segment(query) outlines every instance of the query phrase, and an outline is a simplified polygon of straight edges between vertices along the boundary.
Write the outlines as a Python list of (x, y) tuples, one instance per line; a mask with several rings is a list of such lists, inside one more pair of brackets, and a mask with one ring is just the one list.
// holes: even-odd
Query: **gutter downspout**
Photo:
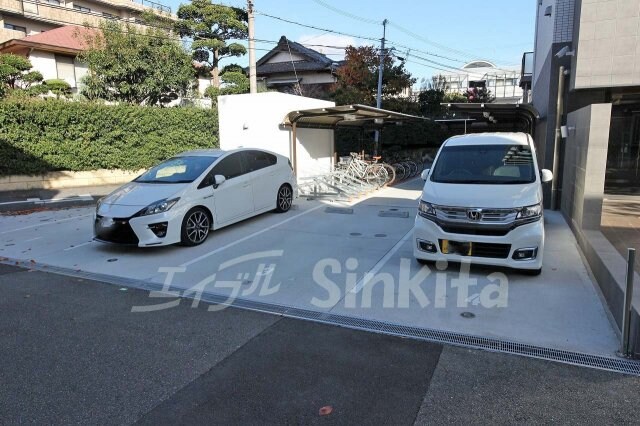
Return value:
[(552, 170), (553, 176), (551, 192), (551, 210), (558, 210), (558, 183), (559, 151), (559, 145), (562, 139), (561, 134), (561, 123), (564, 105), (564, 91), (565, 69), (564, 65), (559, 67), (558, 82), (558, 89), (556, 111), (555, 133), (554, 142), (553, 168)]

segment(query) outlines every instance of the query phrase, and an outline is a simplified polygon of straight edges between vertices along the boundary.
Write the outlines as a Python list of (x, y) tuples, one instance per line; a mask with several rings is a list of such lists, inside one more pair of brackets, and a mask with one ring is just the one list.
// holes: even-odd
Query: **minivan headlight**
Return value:
[(421, 200), (419, 204), (418, 212), (420, 216), (428, 218), (433, 218), (436, 216), (436, 212), (432, 204), (429, 203), (425, 201)]
[(169, 200), (162, 200), (155, 202), (147, 207), (141, 211), (139, 215), (142, 216), (156, 214), (168, 211), (170, 209), (178, 202), (180, 198), (176, 198)]
[(541, 203), (537, 204), (523, 207), (518, 211), (516, 218), (518, 220), (534, 221), (540, 218), (542, 214), (543, 209)]

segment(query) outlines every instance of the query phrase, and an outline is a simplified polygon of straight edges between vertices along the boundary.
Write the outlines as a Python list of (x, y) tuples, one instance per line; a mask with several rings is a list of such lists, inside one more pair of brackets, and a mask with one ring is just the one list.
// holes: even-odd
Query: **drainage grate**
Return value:
[[(201, 301), (216, 304), (221, 304), (238, 308), (280, 315), (286, 317), (314, 321), (354, 329), (417, 339), (432, 342), (513, 354), (546, 360), (640, 376), (640, 362), (621, 358), (616, 358), (537, 346), (515, 342), (477, 336), (454, 332), (402, 325), (389, 322), (367, 319), (310, 310), (283, 305), (267, 303), (246, 299), (238, 298), (229, 303), (227, 296), (206, 292), (201, 295)], [(95, 273), (81, 271), (65, 268), (6, 259), (0, 262), (5, 264), (22, 266), (37, 270), (103, 282), (145, 290), (162, 290), (162, 284)]]
[(385, 210), (380, 210), (378, 216), (383, 217), (408, 218), (409, 218), (409, 212), (407, 211), (386, 210)]
[(351, 208), (337, 207), (326, 207), (325, 210), (326, 213), (345, 214), (353, 214), (353, 209)]

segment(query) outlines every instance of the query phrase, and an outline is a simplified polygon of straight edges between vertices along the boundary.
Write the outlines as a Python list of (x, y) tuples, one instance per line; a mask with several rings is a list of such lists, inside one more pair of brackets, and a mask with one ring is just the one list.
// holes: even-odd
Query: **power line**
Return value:
[[(410, 36), (425, 43), (430, 44), (443, 50), (454, 52), (466, 57), (467, 59), (454, 58), (447, 56), (406, 46), (396, 42), (388, 41), (388, 43), (397, 47), (406, 49), (410, 49), (423, 54), (459, 63), (463, 63), (470, 59), (477, 58), (474, 54), (460, 50), (432, 41), (401, 26), (393, 22), (389, 22), (390, 25)], [(322, 0), (313, 0), (313, 1), (334, 12), (358, 21), (378, 25), (382, 23), (379, 21), (359, 16), (333, 6)], [(261, 13), (262, 15), (300, 26), (347, 36), (373, 41), (379, 41), (371, 37), (361, 36), (343, 33), (338, 31), (326, 29), (321, 29), (312, 25), (308, 25), (267, 14)], [(512, 72), (512, 70), (506, 70), (496, 67), (497, 71)], [(448, 67), (452, 67), (451, 65), (445, 65)], [(454, 68), (460, 70), (460, 68), (453, 67)]]
[(444, 50), (456, 53), (467, 57), (471, 59), (475, 58), (475, 55), (469, 53), (464, 51), (449, 47), (440, 43), (434, 42), (407, 29), (393, 22), (389, 22), (390, 26), (391, 26), (412, 37), (415, 39), (434, 46)]
[[(359, 39), (378, 42), (379, 39), (372, 37), (358, 35), (319, 27), (312, 25), (305, 24), (276, 16), (262, 12), (256, 11), (256, 13), (270, 18), (291, 24), (320, 31), (342, 35)], [(388, 43), (397, 47), (408, 49), (431, 56), (437, 57), (455, 62), (465, 62), (461, 60), (440, 55), (418, 49), (413, 48), (393, 42)], [(444, 65), (446, 66), (461, 71), (461, 69), (450, 65)], [(508, 70), (500, 70), (504, 72)], [(467, 70), (462, 72), (468, 72)]]
[[(349, 18), (370, 24), (380, 25), (382, 21), (366, 18), (363, 17), (338, 8), (331, 5), (322, 0), (313, 0), (313, 1), (334, 12)], [(399, 25), (389, 21), (389, 24), (413, 37), (418, 39), (426, 43), (431, 44), (444, 50), (457, 51), (444, 45), (437, 43), (431, 41), (414, 33)], [(420, 52), (427, 54), (458, 62), (464, 62), (464, 61), (447, 57), (429, 52)], [(398, 46), (406, 48), (406, 46)]]
[(257, 14), (277, 20), (291, 24), (313, 29), (320, 31), (337, 34), (341, 35), (365, 40), (378, 42), (380, 40), (377, 38), (357, 35), (319, 27), (311, 25), (305, 24), (265, 13), (256, 11)]
[(365, 18), (337, 8), (328, 4), (321, 0), (312, 0), (316, 3), (332, 11), (342, 15), (358, 21), (370, 24), (381, 25), (383, 20), (376, 20)]

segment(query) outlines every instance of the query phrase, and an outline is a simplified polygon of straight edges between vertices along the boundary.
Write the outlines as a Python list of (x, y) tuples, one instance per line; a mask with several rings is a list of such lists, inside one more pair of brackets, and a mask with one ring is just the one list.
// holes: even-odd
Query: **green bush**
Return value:
[(131, 105), (107, 105), (89, 102), (73, 102), (51, 99), (8, 99), (0, 102), (0, 175), (27, 174), (39, 174), (58, 170), (81, 171), (100, 169), (114, 169), (135, 170), (149, 167), (179, 152), (191, 149), (218, 147), (218, 122), (216, 109), (146, 107)]

